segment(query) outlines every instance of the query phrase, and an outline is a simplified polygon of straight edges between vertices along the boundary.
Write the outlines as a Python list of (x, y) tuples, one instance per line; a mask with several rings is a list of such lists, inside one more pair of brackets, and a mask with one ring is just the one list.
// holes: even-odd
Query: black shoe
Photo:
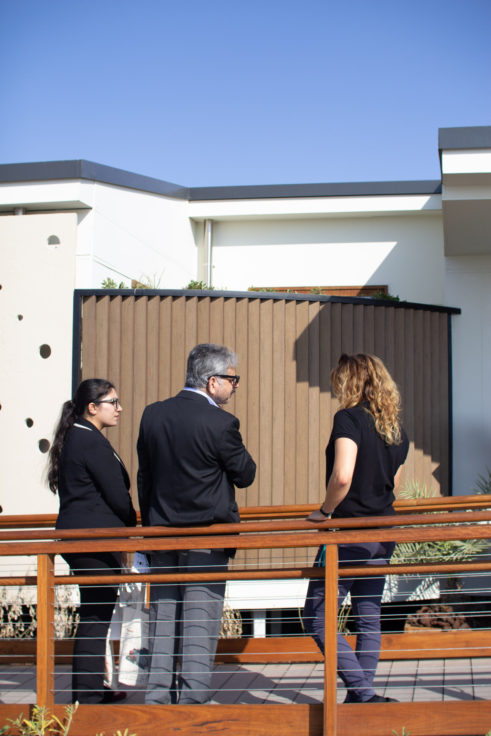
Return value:
[(376, 694), (374, 696), (367, 701), (361, 701), (364, 702), (372, 703), (393, 702), (399, 702), (398, 700), (393, 698), (381, 696), (380, 696)]
[(349, 691), (348, 691), (345, 698), (346, 699), (342, 702), (345, 704), (362, 702), (357, 698)]
[(105, 688), (102, 703), (105, 704), (109, 704), (119, 702), (127, 698), (127, 693), (123, 691), (115, 691)]

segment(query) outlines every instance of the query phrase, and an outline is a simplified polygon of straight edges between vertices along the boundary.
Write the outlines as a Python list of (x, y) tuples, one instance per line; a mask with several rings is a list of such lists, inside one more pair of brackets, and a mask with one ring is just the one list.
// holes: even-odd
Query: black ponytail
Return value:
[(59, 466), (61, 456), (67, 432), (73, 425), (78, 417), (83, 415), (90, 403), (95, 403), (110, 392), (114, 387), (112, 383), (104, 379), (87, 379), (81, 382), (76, 391), (73, 400), (66, 401), (63, 405), (60, 419), (56, 428), (53, 441), (49, 455), (49, 461), (47, 478), (49, 487), (53, 493), (56, 493), (58, 488)]

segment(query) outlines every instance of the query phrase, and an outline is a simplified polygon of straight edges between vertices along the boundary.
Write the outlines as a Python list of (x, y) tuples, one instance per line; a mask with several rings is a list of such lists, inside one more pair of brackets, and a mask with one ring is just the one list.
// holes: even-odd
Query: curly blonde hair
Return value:
[(337, 366), (331, 371), (331, 383), (334, 394), (339, 401), (342, 409), (354, 407), (364, 403), (368, 404), (367, 409), (374, 419), (376, 430), (388, 445), (401, 444), (401, 427), (400, 423), (401, 405), (401, 398), (398, 388), (381, 359), (372, 355), (360, 353), (354, 355), (341, 354)]

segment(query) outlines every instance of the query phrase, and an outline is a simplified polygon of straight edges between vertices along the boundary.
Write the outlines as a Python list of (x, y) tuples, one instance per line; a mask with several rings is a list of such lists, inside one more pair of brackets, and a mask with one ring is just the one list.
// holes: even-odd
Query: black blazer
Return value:
[(238, 419), (228, 412), (210, 404), (204, 395), (183, 389), (176, 397), (147, 406), (142, 416), (137, 447), (139, 460), (138, 490), (142, 523), (146, 525), (188, 526), (224, 522), (240, 521), (234, 487), (247, 487), (254, 481), (256, 465), (242, 442)]
[(129, 494), (130, 480), (123, 463), (103, 434), (91, 423), (79, 417), (73, 427), (68, 430), (60, 459), (58, 492), (60, 500), (60, 509), (56, 525), (57, 529), (96, 528), (131, 526), (136, 525), (136, 514)]

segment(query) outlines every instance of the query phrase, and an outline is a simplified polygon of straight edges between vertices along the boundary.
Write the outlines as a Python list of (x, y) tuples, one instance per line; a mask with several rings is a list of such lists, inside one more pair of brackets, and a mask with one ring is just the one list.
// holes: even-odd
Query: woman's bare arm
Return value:
[(358, 448), (355, 442), (348, 438), (342, 437), (335, 440), (335, 455), (333, 469), (327, 485), (326, 496), (320, 510), (313, 511), (307, 518), (308, 521), (317, 522), (325, 521), (328, 515), (332, 513), (336, 507), (340, 504), (347, 494), (351, 485), (357, 454)]

